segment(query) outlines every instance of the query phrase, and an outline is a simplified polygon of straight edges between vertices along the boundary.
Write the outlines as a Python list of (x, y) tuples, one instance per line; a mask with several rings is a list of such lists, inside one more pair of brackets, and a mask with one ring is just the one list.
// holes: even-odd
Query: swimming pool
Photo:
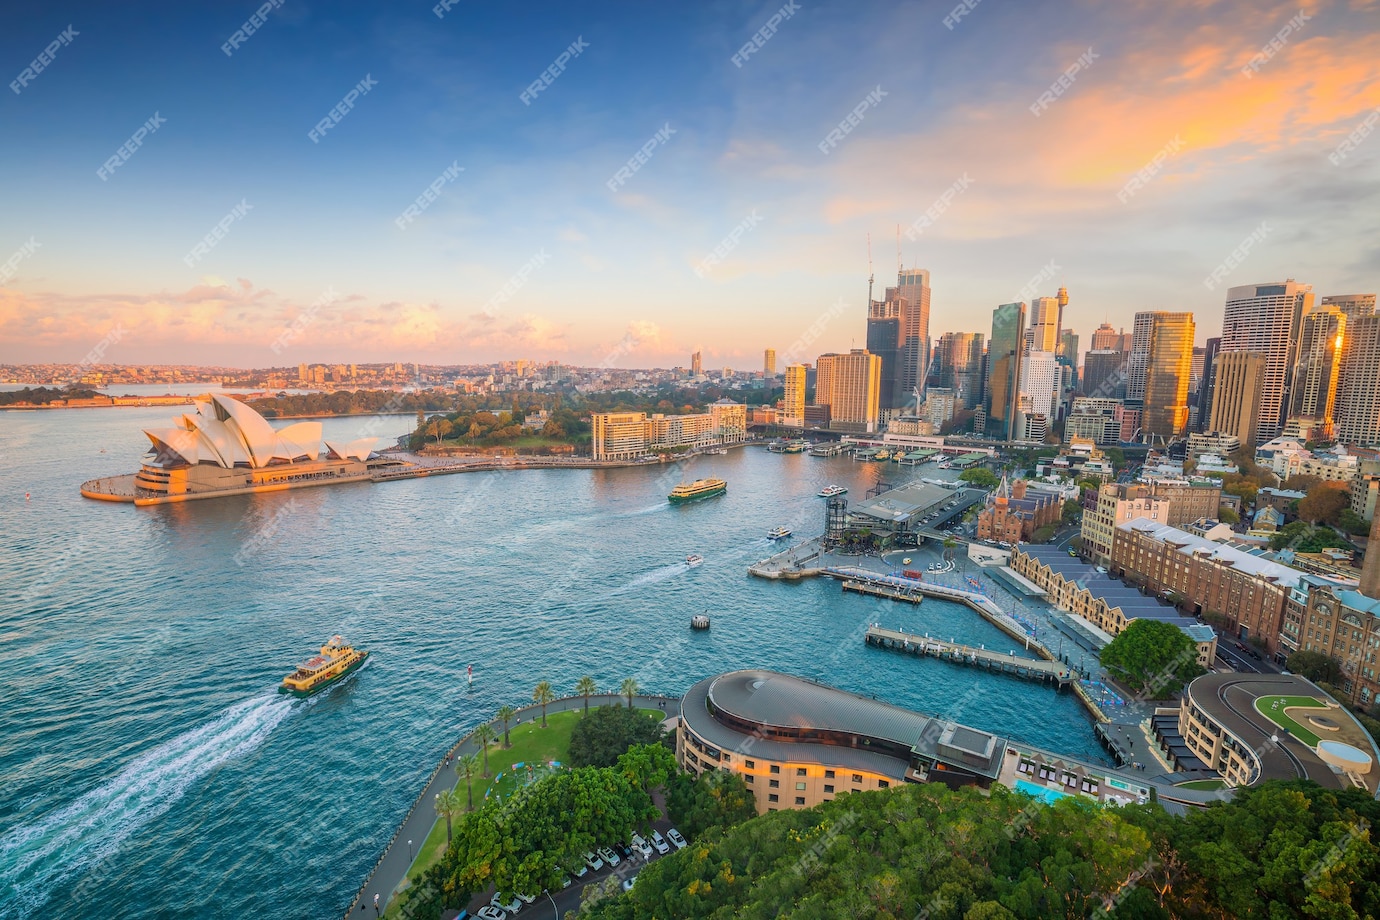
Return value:
[(1017, 779), (1015, 785), (1016, 790), (1027, 794), (1051, 804), (1062, 798), (1067, 797), (1067, 793), (1034, 784), (1022, 779)]

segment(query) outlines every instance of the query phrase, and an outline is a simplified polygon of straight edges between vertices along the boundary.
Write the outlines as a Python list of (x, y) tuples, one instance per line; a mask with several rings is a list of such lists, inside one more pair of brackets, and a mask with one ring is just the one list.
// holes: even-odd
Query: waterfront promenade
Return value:
[[(376, 897), (381, 908), (386, 906), (394, 895), (402, 889), (416, 852), (407, 842), (420, 846), (440, 818), (434, 810), (434, 797), (440, 792), (456, 788), (460, 781), (452, 766), (459, 755), (479, 753), (479, 745), (472, 739), (476, 725), (442, 757), (404, 819), (400, 824), (344, 915), (347, 920), (352, 920), (373, 915), (372, 908)], [(662, 709), (669, 716), (679, 716), (681, 701), (680, 696), (635, 695), (632, 700), (637, 708)], [(545, 706), (547, 714), (583, 709), (587, 701), (582, 696), (561, 697)], [(615, 693), (590, 695), (589, 706), (626, 704), (626, 698)], [(537, 704), (517, 709), (513, 726), (539, 718), (542, 710)], [(504, 726), (498, 719), (487, 722), (501, 738)]]

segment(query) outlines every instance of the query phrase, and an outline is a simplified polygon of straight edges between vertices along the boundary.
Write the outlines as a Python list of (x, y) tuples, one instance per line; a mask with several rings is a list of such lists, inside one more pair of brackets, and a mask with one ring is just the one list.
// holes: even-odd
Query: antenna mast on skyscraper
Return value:
[(869, 313), (871, 312), (873, 299), (873, 286), (875, 278), (873, 270), (870, 242), (870, 231), (867, 235), (867, 247), (869, 267), (869, 283), (868, 306)]

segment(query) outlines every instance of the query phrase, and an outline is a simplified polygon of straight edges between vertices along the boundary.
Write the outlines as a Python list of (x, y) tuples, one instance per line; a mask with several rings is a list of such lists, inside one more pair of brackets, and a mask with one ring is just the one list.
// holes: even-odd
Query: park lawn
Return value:
[(1210, 779), (1208, 780), (1202, 780), (1192, 781), (1176, 784), (1176, 787), (1180, 788), (1203, 791), (1213, 791), (1227, 788), (1225, 781), (1218, 779)]
[[(1301, 725), (1283, 711), (1290, 707), (1326, 708), (1326, 704), (1312, 697), (1300, 696), (1270, 696), (1257, 699), (1255, 705), (1256, 710), (1276, 724), (1287, 729), (1296, 737), (1310, 747), (1316, 748), (1320, 740), (1316, 734)], [(1269, 708), (1276, 702), (1281, 704), (1277, 710)]]
[[(472, 779), (475, 808), (482, 807), (485, 793), (499, 773), (507, 773), (515, 762), (567, 762), (571, 735), (583, 710), (548, 713), (546, 728), (542, 728), (540, 715), (510, 729), (511, 748), (504, 750), (501, 745), (501, 734), (498, 742), (490, 746), (488, 758), (490, 777), (476, 776)], [(440, 859), (447, 845), (445, 820), (439, 816), (431, 831), (416, 852), (416, 857), (407, 874), (408, 880), (415, 880)], [(390, 901), (384, 918), (401, 917), (396, 898)], [(453, 765), (446, 770), (456, 783), (456, 789), (465, 796), (465, 782), (453, 772)], [(661, 710), (642, 709), (642, 713), (661, 722), (667, 714)]]

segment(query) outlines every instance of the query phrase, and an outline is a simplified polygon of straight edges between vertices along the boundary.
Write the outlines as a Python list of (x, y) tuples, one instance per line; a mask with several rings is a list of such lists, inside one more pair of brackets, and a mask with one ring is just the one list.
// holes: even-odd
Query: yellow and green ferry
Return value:
[(726, 481), (716, 478), (699, 479), (689, 484), (684, 483), (677, 485), (669, 495), (668, 500), (674, 504), (679, 504), (720, 495), (726, 492), (727, 485)]
[(279, 689), (279, 693), (289, 693), (298, 697), (308, 697), (343, 679), (363, 665), (369, 655), (369, 651), (356, 649), (337, 634), (321, 647), (320, 653), (300, 665), (295, 672), (285, 677)]

